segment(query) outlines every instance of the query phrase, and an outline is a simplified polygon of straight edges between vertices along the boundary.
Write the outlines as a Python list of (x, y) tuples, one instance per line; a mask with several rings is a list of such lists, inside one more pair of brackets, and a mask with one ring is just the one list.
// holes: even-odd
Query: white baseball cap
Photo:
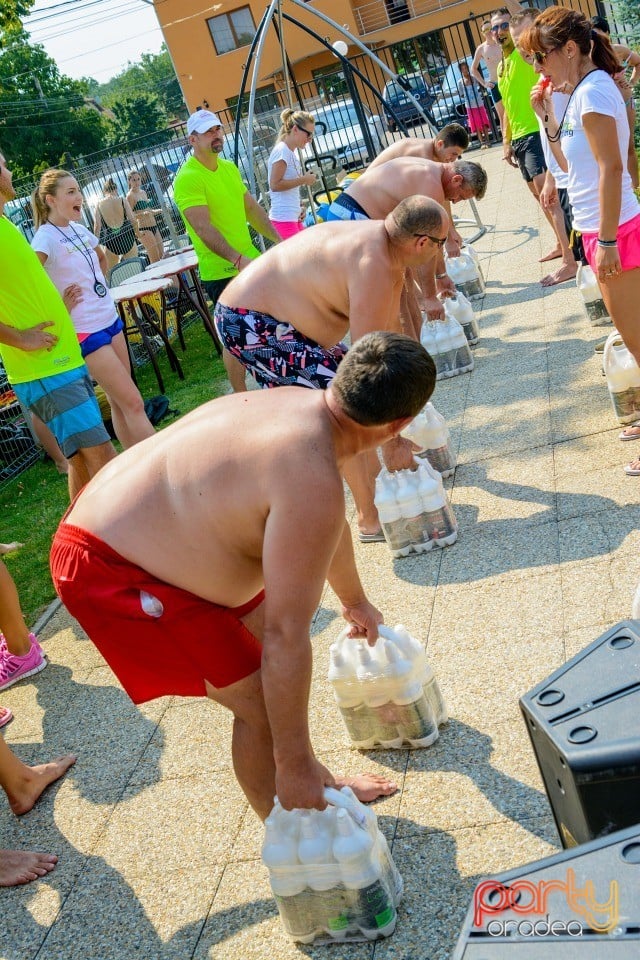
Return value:
[(198, 110), (191, 115), (187, 121), (187, 133), (190, 135), (195, 133), (200, 134), (204, 133), (216, 126), (222, 126), (220, 119), (215, 113), (207, 110)]

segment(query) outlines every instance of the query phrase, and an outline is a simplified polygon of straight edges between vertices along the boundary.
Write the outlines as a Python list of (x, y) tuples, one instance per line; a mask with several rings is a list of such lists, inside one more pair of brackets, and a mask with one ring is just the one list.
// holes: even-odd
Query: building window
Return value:
[(255, 34), (256, 29), (250, 7), (245, 6), (228, 13), (222, 14), (207, 20), (208, 25), (217, 54), (220, 55), (250, 44)]

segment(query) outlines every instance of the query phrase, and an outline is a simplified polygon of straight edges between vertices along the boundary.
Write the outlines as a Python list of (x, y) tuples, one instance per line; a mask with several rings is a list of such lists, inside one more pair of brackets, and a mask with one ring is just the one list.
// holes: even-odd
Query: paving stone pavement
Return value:
[(44, 881), (1, 892), (0, 957), (6, 960), (223, 960), (329, 956), (343, 960), (443, 960), (451, 955), (476, 879), (550, 854), (560, 846), (517, 704), (518, 697), (615, 622), (628, 616), (639, 573), (640, 481), (625, 477), (622, 467), (636, 447), (622, 444), (592, 344), (604, 331), (587, 323), (573, 282), (543, 291), (538, 259), (551, 245), (551, 233), (516, 171), (503, 164), (499, 147), (479, 155), (489, 172), (489, 195), (478, 206), (489, 231), (476, 244), (487, 281), (487, 296), (475, 307), (481, 327), (474, 372), (437, 385), (434, 404), (448, 419), (460, 464), (447, 486), (460, 523), (460, 540), (452, 548), (394, 562), (384, 544), (356, 546), (357, 560), (368, 593), (390, 624), (401, 622), (425, 642), (452, 716), (435, 747), (422, 751), (391, 751), (362, 755), (351, 751), (325, 679), (329, 646), (341, 627), (338, 602), (327, 587), (314, 627), (315, 674), (310, 708), (312, 733), (319, 757), (335, 772), (380, 771), (396, 778), (400, 790), (374, 807), (406, 885), (395, 934), (386, 942), (299, 949), (284, 937), (259, 857), (261, 830), (235, 782), (229, 752), (230, 719), (221, 708), (205, 701), (168, 698), (135, 709), (77, 626), (61, 608), (40, 635), (52, 665), (31, 683), (18, 684), (1, 698), (17, 715), (5, 738), (26, 763), (72, 751), (79, 757), (76, 767), (23, 818), (14, 817), (0, 796), (0, 846), (57, 852), (60, 864)]

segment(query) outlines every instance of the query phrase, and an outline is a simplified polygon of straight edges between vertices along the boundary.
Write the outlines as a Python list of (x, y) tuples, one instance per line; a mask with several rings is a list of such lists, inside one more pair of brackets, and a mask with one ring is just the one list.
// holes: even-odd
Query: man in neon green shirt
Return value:
[[(218, 116), (207, 110), (198, 110), (187, 120), (187, 130), (193, 153), (179, 169), (173, 184), (174, 197), (197, 255), (203, 284), (214, 304), (227, 283), (260, 254), (252, 242), (247, 223), (269, 240), (276, 243), (280, 240), (263, 209), (248, 191), (235, 164), (218, 156), (224, 145), (224, 132)], [(223, 355), (226, 371), (234, 391), (246, 390), (244, 367), (224, 349)]]
[(17, 228), (3, 215), (5, 204), (16, 196), (4, 158), (0, 153), (0, 352), (7, 376), (19, 400), (50, 427), (69, 463), (69, 491), (72, 499), (89, 479), (109, 460), (116, 455), (103, 422), (87, 369), (82, 358), (76, 334), (65, 304), (28, 243)]
[(511, 166), (518, 167), (528, 187), (541, 208), (554, 232), (557, 242), (553, 250), (539, 259), (541, 263), (562, 257), (562, 261), (558, 270), (541, 278), (542, 286), (551, 286), (575, 277), (577, 266), (570, 247), (562, 210), (558, 204), (548, 208), (540, 199), (547, 175), (547, 170), (538, 121), (530, 102), (531, 91), (539, 78), (531, 64), (524, 59), (517, 48), (519, 37), (534, 18), (538, 11), (534, 9), (524, 8), (512, 14), (504, 8), (492, 14), (491, 29), (502, 50), (502, 62), (498, 68), (498, 85), (505, 111), (503, 130), (503, 157)]

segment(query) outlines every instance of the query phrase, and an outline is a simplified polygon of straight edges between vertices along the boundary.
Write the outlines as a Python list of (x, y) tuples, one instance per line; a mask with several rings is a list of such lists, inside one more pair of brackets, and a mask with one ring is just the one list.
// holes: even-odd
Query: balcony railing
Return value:
[(364, 36), (382, 29), (450, 7), (458, 5), (463, 0), (372, 0), (372, 2), (357, 7), (352, 4), (353, 13), (360, 36)]

